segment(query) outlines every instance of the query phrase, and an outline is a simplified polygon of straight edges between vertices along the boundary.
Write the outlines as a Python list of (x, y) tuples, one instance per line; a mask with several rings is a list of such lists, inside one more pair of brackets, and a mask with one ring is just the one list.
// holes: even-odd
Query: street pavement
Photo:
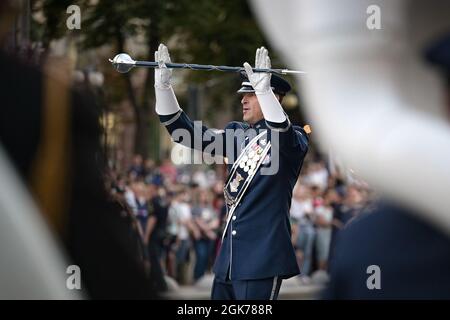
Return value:
[[(324, 287), (327, 277), (325, 274), (315, 274), (310, 279), (309, 283), (306, 284), (301, 282), (299, 277), (294, 277), (283, 281), (278, 298), (280, 300), (307, 300), (320, 298), (320, 292)], [(207, 274), (196, 283), (192, 285), (178, 285), (172, 278), (166, 278), (170, 289), (166, 297), (170, 299), (183, 300), (209, 300), (213, 279), (213, 274)]]

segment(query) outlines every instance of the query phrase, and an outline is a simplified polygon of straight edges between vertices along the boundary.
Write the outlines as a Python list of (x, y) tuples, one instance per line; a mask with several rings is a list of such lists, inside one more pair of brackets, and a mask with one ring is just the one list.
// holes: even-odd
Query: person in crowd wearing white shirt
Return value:
[(316, 245), (318, 265), (319, 270), (327, 271), (328, 259), (332, 232), (333, 214), (333, 208), (331, 204), (333, 197), (334, 189), (329, 189), (325, 192), (323, 202), (315, 208), (315, 222), (317, 233), (316, 241)]
[(293, 226), (293, 243), (295, 247), (301, 273), (300, 279), (304, 282), (308, 282), (308, 277), (311, 271), (312, 265), (312, 260), (314, 244), (316, 233), (312, 219), (313, 207), (312, 200), (309, 188), (298, 183), (294, 189), (292, 202), (290, 212), (294, 221)]

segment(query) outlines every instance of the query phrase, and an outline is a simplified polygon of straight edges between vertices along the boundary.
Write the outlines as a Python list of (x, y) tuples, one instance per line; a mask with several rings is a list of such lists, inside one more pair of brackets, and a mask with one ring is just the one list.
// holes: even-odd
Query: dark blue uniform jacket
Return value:
[[(229, 131), (238, 129), (246, 131), (253, 129), (257, 131), (268, 130), (267, 140), (272, 142), (269, 160), (263, 166), (270, 167), (275, 155), (277, 151), (279, 155), (279, 167), (275, 175), (261, 175), (262, 166), (255, 175), (242, 200), (237, 208), (229, 225), (214, 267), (214, 272), (219, 279), (224, 280), (228, 277), (234, 280), (262, 279), (277, 276), (286, 278), (299, 274), (299, 270), (291, 240), (291, 229), (289, 219), (289, 213), (293, 188), (298, 178), (302, 164), (308, 148), (308, 137), (303, 129), (293, 125), (287, 120), (283, 123), (272, 123), (262, 120), (252, 126), (241, 122), (231, 122), (224, 128), (230, 130), (213, 130), (206, 127), (194, 124), (182, 110), (175, 114), (160, 116), (160, 120), (166, 127), (172, 138), (177, 135), (172, 135), (176, 129), (185, 129), (191, 133), (191, 139), (174, 138), (175, 142), (206, 151), (211, 143), (218, 140), (223, 141), (223, 147), (208, 151), (213, 155), (222, 155), (228, 157), (228, 173), (239, 154), (240, 149), (251, 139), (246, 139), (243, 144), (235, 137), (230, 136)], [(202, 134), (206, 139), (194, 141), (196, 135), (198, 139)], [(226, 144), (234, 146), (226, 149)], [(278, 137), (276, 144), (274, 137)]]

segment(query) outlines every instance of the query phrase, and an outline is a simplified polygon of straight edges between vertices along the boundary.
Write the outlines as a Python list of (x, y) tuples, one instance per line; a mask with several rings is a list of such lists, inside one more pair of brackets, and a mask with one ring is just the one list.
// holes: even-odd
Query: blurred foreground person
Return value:
[[(68, 76), (70, 72), (65, 61), (48, 60), (44, 69), (38, 69), (0, 50), (0, 69), (2, 73), (0, 80), (0, 141), (23, 182), (27, 186), (51, 232), (64, 250), (61, 254), (72, 264), (78, 266), (81, 272), (81, 293), (84, 298), (102, 299), (157, 298), (157, 293), (153, 286), (154, 281), (145, 275), (142, 248), (136, 242), (131, 223), (119, 202), (111, 199), (105, 189), (103, 174), (105, 169), (100, 144), (99, 109), (89, 92), (72, 89)], [(7, 22), (6, 16), (7, 1), (0, 5), (1, 20)], [(26, 285), (18, 283), (24, 291), (8, 289), (20, 293), (14, 298), (27, 297)], [(7, 259), (7, 252), (0, 252), (0, 259)], [(34, 262), (41, 264), (53, 264), (47, 260)], [(8, 297), (8, 292), (2, 292), (2, 297)], [(15, 269), (20, 273), (21, 265)], [(66, 287), (65, 281), (60, 285)]]

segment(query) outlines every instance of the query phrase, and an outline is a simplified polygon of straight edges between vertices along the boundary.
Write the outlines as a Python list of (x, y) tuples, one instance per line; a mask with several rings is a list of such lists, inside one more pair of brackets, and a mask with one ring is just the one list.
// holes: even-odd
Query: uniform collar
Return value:
[(250, 128), (257, 129), (265, 128), (266, 124), (264, 117), (263, 119), (259, 120), (259, 121), (252, 125), (250, 125)]

